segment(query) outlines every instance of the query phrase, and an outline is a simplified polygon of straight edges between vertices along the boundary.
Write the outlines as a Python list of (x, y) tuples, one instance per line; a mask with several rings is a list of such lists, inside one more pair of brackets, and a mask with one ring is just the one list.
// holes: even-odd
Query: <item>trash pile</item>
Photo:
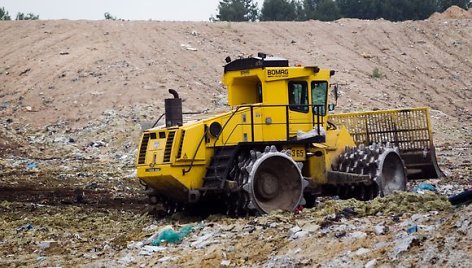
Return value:
[[(0, 207), (0, 267), (74, 267), (78, 266), (109, 267), (165, 266), (176, 267), (304, 267), (462, 266), (472, 262), (470, 251), (471, 237), (472, 137), (470, 101), (462, 97), (449, 101), (451, 96), (461, 96), (470, 91), (470, 20), (455, 18), (465, 17), (465, 11), (451, 8), (438, 20), (399, 23), (342, 19), (333, 23), (310, 21), (303, 23), (232, 24), (164, 22), (146, 22), (34, 21), (17, 24), (0, 24), (6, 45), (0, 48), (3, 64), (0, 68)], [(149, 204), (135, 173), (134, 164), (140, 131), (160, 122), (154, 122), (163, 112), (162, 102), (169, 86), (178, 89), (186, 102), (184, 112), (228, 110), (225, 91), (218, 77), (225, 57), (230, 54), (244, 55), (254, 49), (254, 35), (260, 42), (256, 45), (300, 62), (315, 58), (320, 65), (341, 70), (333, 82), (345, 84), (337, 111), (347, 111), (430, 105), (438, 162), (447, 177), (442, 179), (409, 182), (409, 191), (366, 202), (319, 197), (315, 209), (299, 209), (297, 213), (276, 212), (258, 217), (232, 218), (222, 215), (193, 218), (180, 213), (162, 219)], [(324, 48), (306, 50), (306, 44), (313, 41), (313, 35), (324, 40), (331, 52), (323, 52)], [(377, 67), (389, 75), (372, 80), (370, 71)], [(34, 40), (43, 40), (46, 35), (57, 41), (54, 47)], [(143, 46), (133, 46), (136, 34), (143, 38)], [(271, 45), (274, 38), (293, 47)], [(279, 32), (291, 32), (288, 40)], [(408, 82), (401, 84), (408, 72)], [(202, 115), (188, 115), (194, 119)], [(19, 28), (23, 34), (18, 38)]]

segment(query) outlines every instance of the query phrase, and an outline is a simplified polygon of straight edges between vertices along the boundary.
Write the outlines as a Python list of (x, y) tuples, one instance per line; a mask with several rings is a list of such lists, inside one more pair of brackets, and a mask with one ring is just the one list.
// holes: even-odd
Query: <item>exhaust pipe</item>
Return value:
[(166, 123), (166, 127), (178, 126), (182, 126), (183, 122), (182, 104), (182, 100), (174, 89), (169, 89), (169, 93), (172, 94), (174, 98), (169, 98), (165, 99), (165, 111)]

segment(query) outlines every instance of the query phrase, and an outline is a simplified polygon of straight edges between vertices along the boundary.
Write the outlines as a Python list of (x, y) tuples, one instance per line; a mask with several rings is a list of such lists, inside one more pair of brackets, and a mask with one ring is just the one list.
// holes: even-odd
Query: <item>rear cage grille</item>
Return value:
[(414, 109), (410, 110), (402, 110), (382, 113), (370, 112), (347, 114), (331, 114), (329, 118), (333, 123), (346, 126), (353, 138), (356, 144), (364, 144), (368, 145), (374, 143), (383, 143), (388, 141), (393, 143), (398, 146), (401, 152), (412, 150), (422, 150), (432, 147), (432, 139), (429, 132), (430, 127), (427, 120), (427, 110), (423, 109)]

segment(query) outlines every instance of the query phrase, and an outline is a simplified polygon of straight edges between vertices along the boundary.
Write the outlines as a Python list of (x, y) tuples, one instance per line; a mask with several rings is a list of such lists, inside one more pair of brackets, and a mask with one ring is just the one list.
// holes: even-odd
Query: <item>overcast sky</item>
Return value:
[[(0, 0), (0, 7), (4, 6), (12, 18), (16, 17), (17, 12), (29, 13), (30, 12), (40, 16), (40, 19), (103, 19), (105, 11), (114, 16), (120, 18), (134, 20), (146, 20), (150, 19), (157, 20), (200, 21), (207, 21), (211, 15), (215, 15), (219, 0)], [(256, 0), (261, 8), (263, 0)]]

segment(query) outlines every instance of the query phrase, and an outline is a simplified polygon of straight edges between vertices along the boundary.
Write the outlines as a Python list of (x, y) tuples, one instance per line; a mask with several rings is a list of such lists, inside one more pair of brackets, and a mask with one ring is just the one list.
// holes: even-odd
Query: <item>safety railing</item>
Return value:
[[(321, 129), (323, 124), (323, 118), (325, 111), (325, 105), (299, 105), (291, 104), (287, 105), (269, 104), (256, 104), (254, 105), (242, 105), (238, 106), (225, 123), (222, 128), (219, 135), (216, 138), (212, 147), (216, 147), (216, 145), (222, 135), (221, 135), (231, 120), (237, 112), (241, 112), (249, 110), (250, 116), (249, 122), (245, 123), (236, 123), (233, 127), (222, 143), (224, 147), (228, 142), (237, 128), (244, 126), (250, 126), (251, 142), (256, 142), (255, 135), (255, 127), (265, 125), (285, 125), (286, 142), (294, 138), (290, 136), (290, 128), (294, 125), (307, 125), (309, 124), (317, 130), (317, 133), (321, 133)], [(274, 122), (266, 123), (268, 122), (255, 123), (254, 116), (255, 110), (262, 111), (263, 108), (282, 108), (285, 115), (283, 122)], [(306, 108), (307, 114), (311, 115), (310, 119), (309, 121), (291, 122), (290, 117), (290, 112), (294, 112), (298, 113), (298, 111), (290, 110), (290, 108)], [(247, 110), (242, 109), (247, 107)], [(303, 112), (299, 113), (303, 115)]]
[[(323, 123), (322, 119), (325, 112), (325, 105), (298, 105), (291, 104), (287, 105), (267, 104), (254, 104), (252, 105), (240, 105), (236, 107), (223, 125), (213, 144), (213, 148), (216, 148), (221, 135), (230, 123), (234, 116), (240, 112), (249, 110), (250, 115), (250, 119), (248, 123), (239, 123), (235, 124), (229, 134), (222, 143), (223, 146), (227, 146), (230, 139), (237, 128), (244, 126), (250, 126), (251, 138), (251, 142), (255, 142), (255, 127), (259, 125), (267, 125), (267, 123), (255, 123), (254, 116), (255, 109), (270, 108), (279, 108), (284, 109), (285, 119), (283, 122), (271, 122), (270, 125), (285, 125), (286, 137), (287, 142), (291, 140), (290, 131), (290, 125), (304, 125), (311, 124), (312, 127), (316, 127), (317, 133), (321, 133), (321, 130)], [(290, 122), (290, 108), (304, 108), (307, 107), (307, 114), (311, 114), (310, 121), (304, 122)], [(183, 170), (184, 175), (192, 169), (196, 156), (201, 145), (209, 133), (208, 127), (204, 132), (196, 148), (188, 168)], [(296, 110), (291, 112), (297, 112)]]

